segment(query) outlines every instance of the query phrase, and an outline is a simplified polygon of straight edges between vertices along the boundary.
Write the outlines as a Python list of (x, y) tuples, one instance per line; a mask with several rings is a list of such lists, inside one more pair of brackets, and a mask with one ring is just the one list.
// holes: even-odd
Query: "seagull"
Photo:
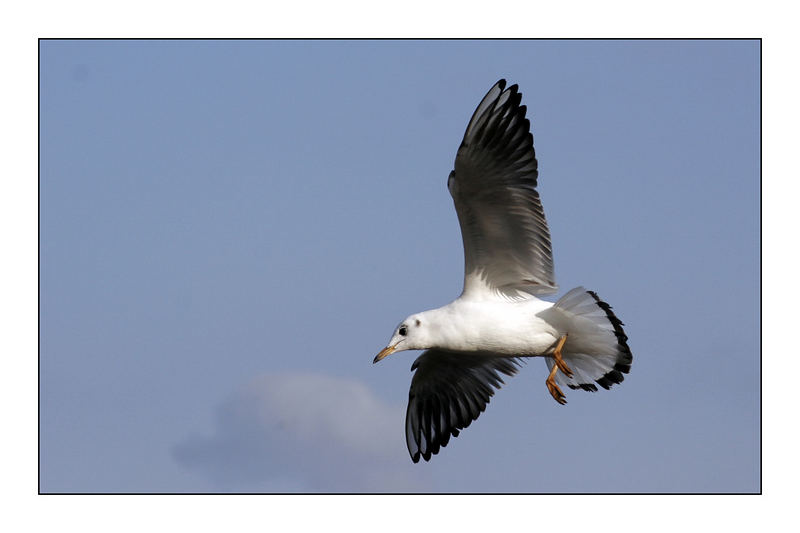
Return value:
[(537, 188), (538, 168), (529, 121), (516, 84), (507, 88), (503, 78), (492, 87), (478, 105), (469, 122), (447, 182), (461, 228), (465, 263), (464, 288), (459, 298), (442, 307), (410, 315), (397, 326), (387, 346), (376, 355), (373, 364), (393, 353), (408, 350), (425, 350), (411, 365), (412, 376), (405, 422), (406, 443), (413, 462), (428, 461), (482, 413), (496, 390), (504, 383), (501, 375), (514, 376), (524, 359), (543, 356), (549, 371), (545, 384), (555, 401), (562, 405), (567, 402), (560, 386), (594, 392), (622, 382), (633, 361), (622, 324), (610, 307), (593, 292), (577, 286), (554, 303), (542, 300), (537, 296), (556, 292), (550, 235)]

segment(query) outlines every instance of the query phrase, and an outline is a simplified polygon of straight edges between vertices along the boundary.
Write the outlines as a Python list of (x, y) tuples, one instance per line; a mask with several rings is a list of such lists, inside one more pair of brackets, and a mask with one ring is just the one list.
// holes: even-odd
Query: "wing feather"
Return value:
[(451, 436), (455, 437), (484, 411), (495, 391), (504, 383), (500, 374), (512, 376), (518, 371), (519, 360), (515, 358), (447, 352), (440, 350), (427, 350), (411, 366), (416, 371), (412, 379), (406, 417), (406, 441), (412, 460), (416, 463), (421, 457), (427, 461), (450, 441)]
[(521, 293), (542, 294), (555, 292), (557, 288), (554, 277), (550, 234), (537, 189), (538, 168), (529, 121), (526, 117), (526, 106), (520, 105), (521, 96), (516, 85), (505, 89), (505, 80), (500, 80), (490, 90), (478, 106), (470, 121), (455, 160), (455, 168), (448, 180), (448, 187), (453, 198), (461, 228), (465, 257), (464, 296), (493, 294), (514, 297)]

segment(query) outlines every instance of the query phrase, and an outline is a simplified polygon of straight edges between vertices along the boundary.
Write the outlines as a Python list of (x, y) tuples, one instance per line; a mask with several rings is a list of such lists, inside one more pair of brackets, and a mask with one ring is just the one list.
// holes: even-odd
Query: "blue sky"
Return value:
[[(752, 41), (257, 41), (43, 41), (40, 46), (40, 275), (40, 488), (46, 492), (300, 491), (393, 492), (750, 492), (760, 490), (759, 257), (759, 43)], [(372, 366), (400, 318), (451, 301), (461, 291), (463, 260), (456, 216), (445, 184), (463, 131), (481, 96), (501, 76), (520, 86), (534, 133), (543, 205), (550, 225), (559, 295), (579, 284), (598, 292), (625, 323), (635, 361), (626, 382), (610, 391), (568, 393), (568, 406), (558, 406), (546, 392), (544, 362), (533, 359), (495, 396), (484, 414), (428, 464), (412, 464), (404, 447), (403, 420), (414, 353), (400, 353)]]

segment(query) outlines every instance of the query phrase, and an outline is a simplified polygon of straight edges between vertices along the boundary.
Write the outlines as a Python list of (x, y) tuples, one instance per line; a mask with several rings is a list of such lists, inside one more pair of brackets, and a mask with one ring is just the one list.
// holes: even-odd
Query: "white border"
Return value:
[[(340, 528), (360, 530), (508, 529), (520, 527), (567, 530), (590, 527), (600, 531), (720, 530), (727, 527), (754, 529), (788, 519), (793, 485), (797, 475), (795, 390), (798, 348), (786, 342), (794, 337), (796, 312), (788, 305), (796, 300), (797, 182), (798, 123), (795, 18), (765, 3), (674, 1), (664, 3), (623, 1), (542, 3), (512, 1), (499, 3), (410, 1), (394, 4), (361, 1), (315, 2), (292, 3), (222, 2), (108, 2), (90, 1), (14, 3), (6, 7), (2, 31), (4, 168), (0, 198), (0, 226), (3, 248), (1, 321), (3, 369), (0, 390), (4, 424), (2, 494), (4, 522), (15, 524), (15, 530), (104, 531), (210, 530)], [(764, 496), (486, 496), (37, 496), (37, 144), (37, 37), (502, 37), (763, 37), (764, 162), (763, 167), (764, 326), (763, 333), (763, 464)]]

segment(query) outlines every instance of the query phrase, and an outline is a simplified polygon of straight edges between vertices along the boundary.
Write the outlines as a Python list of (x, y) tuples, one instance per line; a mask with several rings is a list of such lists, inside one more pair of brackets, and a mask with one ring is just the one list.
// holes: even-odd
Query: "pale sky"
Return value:
[[(755, 492), (760, 489), (760, 122), (759, 43), (755, 41), (43, 41), (40, 46), (41, 307), (40, 312), (40, 489), (44, 492)], [(568, 391), (568, 405), (559, 407), (546, 392), (544, 361), (532, 360), (496, 394), (482, 416), (428, 463), (412, 464), (405, 448), (403, 418), (415, 353), (399, 353), (374, 366), (372, 360), (403, 316), (447, 303), (461, 291), (463, 266), (460, 235), (446, 180), (470, 115), (483, 95), (499, 77), (519, 85), (530, 117), (539, 164), (539, 188), (551, 231), (559, 296), (577, 284), (599, 292), (625, 323), (635, 361), (624, 383), (608, 392)]]

